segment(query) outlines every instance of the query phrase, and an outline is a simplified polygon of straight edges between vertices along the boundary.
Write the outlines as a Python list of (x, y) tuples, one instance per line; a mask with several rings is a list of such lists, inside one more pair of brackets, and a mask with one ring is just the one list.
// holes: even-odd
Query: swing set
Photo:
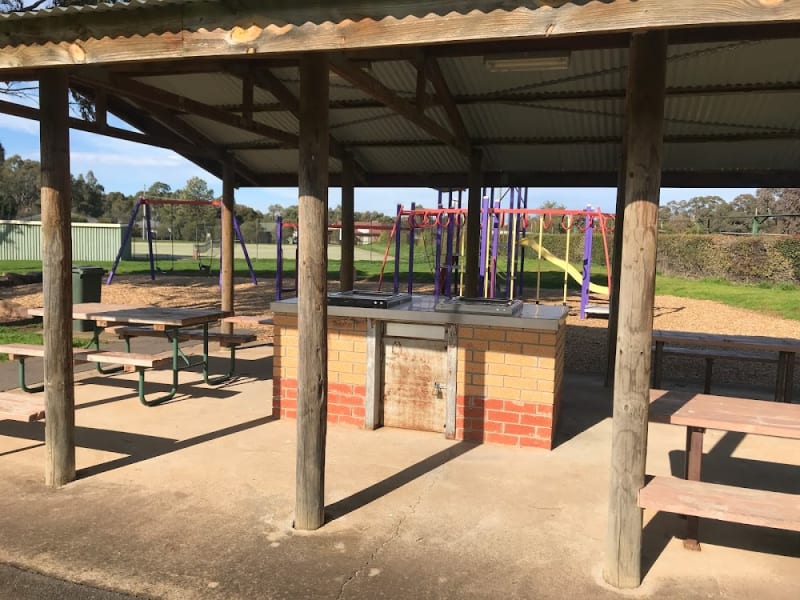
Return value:
[[(210, 200), (155, 198), (139, 197), (134, 207), (122, 242), (112, 268), (105, 283), (110, 284), (113, 280), (117, 268), (126, 248), (131, 240), (133, 229), (138, 217), (140, 208), (143, 208), (145, 221), (145, 232), (148, 245), (148, 253), (151, 281), (156, 279), (156, 271), (163, 273), (173, 270), (175, 261), (174, 244), (174, 231), (172, 226), (169, 227), (171, 247), (170, 269), (168, 271), (160, 268), (157, 254), (154, 254), (154, 240), (152, 224), (152, 206), (182, 206), (211, 207), (218, 208), (222, 206), (222, 202), (218, 200)], [(210, 232), (206, 232), (206, 240), (202, 243), (195, 242), (194, 257), (198, 262), (198, 269), (210, 275), (214, 251), (214, 242), (211, 238)], [(257, 284), (256, 276), (237, 219), (233, 218), (233, 224), (234, 232), (240, 244), (248, 267), (252, 283)], [(219, 256), (220, 264), (222, 259), (222, 249), (219, 243)], [(207, 262), (203, 257), (208, 252)]]

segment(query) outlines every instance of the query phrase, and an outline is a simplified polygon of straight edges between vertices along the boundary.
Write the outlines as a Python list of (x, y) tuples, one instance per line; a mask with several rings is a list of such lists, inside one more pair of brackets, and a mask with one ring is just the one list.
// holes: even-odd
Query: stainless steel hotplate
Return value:
[(332, 306), (344, 306), (368, 308), (381, 308), (385, 309), (411, 302), (412, 298), (410, 294), (394, 294), (390, 292), (362, 291), (354, 290), (345, 292), (331, 293), (328, 294), (328, 304)]
[(469, 298), (463, 297), (455, 297), (440, 301), (435, 305), (434, 309), (438, 311), (471, 314), (478, 314), (508, 316), (517, 316), (522, 310), (523, 306), (523, 302), (518, 299), (510, 300), (502, 299)]

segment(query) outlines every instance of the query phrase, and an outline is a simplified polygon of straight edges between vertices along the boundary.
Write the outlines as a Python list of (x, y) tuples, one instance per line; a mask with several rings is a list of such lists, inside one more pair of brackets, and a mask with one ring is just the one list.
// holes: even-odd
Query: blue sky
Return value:
[[(77, 131), (71, 131), (71, 169), (74, 175), (83, 174), (91, 170), (107, 192), (114, 191), (132, 194), (158, 181), (166, 183), (174, 189), (182, 188), (190, 177), (197, 176), (207, 181), (216, 194), (221, 193), (221, 181), (171, 151)], [(529, 207), (540, 207), (544, 202), (553, 201), (571, 209), (579, 209), (589, 205), (600, 208), (607, 212), (614, 212), (616, 190), (612, 188), (530, 188), (529, 193)], [(356, 211), (376, 210), (393, 215), (399, 202), (408, 207), (412, 201), (430, 208), (436, 205), (436, 191), (428, 189), (390, 189), (360, 188), (356, 191)], [(38, 122), (0, 114), (0, 140), (8, 157), (17, 154), (26, 159), (39, 160), (39, 133)], [(236, 194), (236, 202), (264, 212), (273, 203), (286, 206), (297, 204), (297, 188), (268, 188), (250, 189), (240, 188)], [(753, 188), (704, 189), (700, 188), (663, 188), (661, 196), (662, 204), (674, 200), (689, 199), (696, 196), (717, 195), (728, 201), (743, 193), (755, 193)], [(329, 192), (329, 206), (334, 207), (340, 203), (340, 190), (332, 187)], [(113, 122), (114, 126), (124, 126), (118, 122)]]

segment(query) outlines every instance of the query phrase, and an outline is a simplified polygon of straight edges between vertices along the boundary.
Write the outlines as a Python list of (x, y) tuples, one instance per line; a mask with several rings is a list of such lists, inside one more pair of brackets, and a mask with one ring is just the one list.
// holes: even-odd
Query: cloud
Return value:
[(3, 130), (35, 136), (38, 138), (39, 132), (39, 125), (38, 121), (16, 117), (6, 114), (0, 114), (0, 129)]
[(173, 153), (153, 151), (139, 154), (111, 152), (72, 151), (70, 155), (73, 170), (92, 169), (102, 166), (127, 167), (139, 168), (143, 167), (168, 168), (182, 166), (186, 161)]

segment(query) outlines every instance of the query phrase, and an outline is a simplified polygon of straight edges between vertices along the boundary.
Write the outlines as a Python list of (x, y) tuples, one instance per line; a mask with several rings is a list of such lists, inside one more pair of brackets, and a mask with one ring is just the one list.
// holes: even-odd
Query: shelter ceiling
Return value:
[[(70, 8), (36, 15), (0, 17), (0, 75), (35, 78), (38, 66), (69, 65), (71, 86), (132, 125), (148, 143), (172, 148), (219, 176), (221, 156), (232, 152), (241, 185), (295, 185), (299, 105), (298, 51), (336, 49), (330, 56), (330, 149), (334, 185), (344, 156), (354, 157), (358, 185), (465, 186), (471, 148), (483, 149), (487, 183), (514, 182), (521, 185), (615, 185), (624, 123), (629, 30), (670, 26), (665, 131), (664, 178), (665, 185), (705, 185), (800, 186), (800, 51), (798, 2), (760, 3), (733, 0), (710, 7), (687, 1), (459, 2), (255, 2), (240, 0), (233, 11), (228, 3), (209, 1), (186, 3), (151, 0), (113, 8)], [(536, 53), (543, 49), (570, 51), (569, 67), (561, 71), (496, 72), (488, 69), (483, 57), (500, 52)], [(101, 122), (80, 127), (128, 138)], [(22, 110), (0, 104), (0, 109), (18, 115)]]

